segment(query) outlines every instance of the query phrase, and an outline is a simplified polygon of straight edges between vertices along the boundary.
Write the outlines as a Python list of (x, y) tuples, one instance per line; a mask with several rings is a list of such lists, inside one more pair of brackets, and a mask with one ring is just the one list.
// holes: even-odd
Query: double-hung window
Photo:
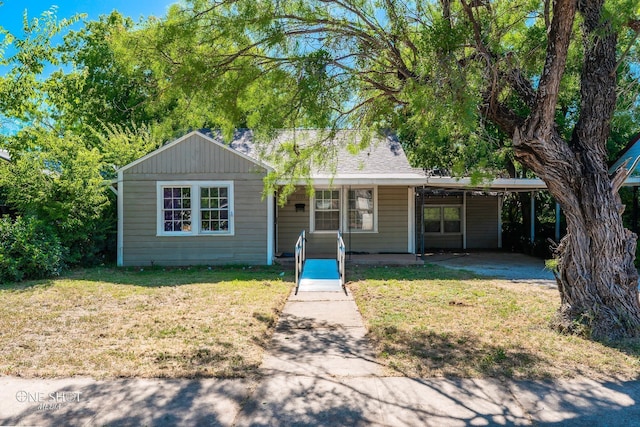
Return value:
[(311, 216), (311, 231), (316, 232), (330, 232), (338, 230), (356, 232), (377, 232), (376, 216), (377, 188), (353, 188), (343, 187), (339, 189), (315, 189), (314, 196), (311, 203), (313, 208)]
[(200, 220), (202, 233), (223, 233), (228, 232), (230, 227), (229, 220), (229, 188), (225, 186), (215, 186), (213, 187), (201, 187), (200, 190)]
[(462, 232), (462, 207), (457, 205), (451, 206), (429, 206), (425, 207), (423, 212), (424, 232), (427, 233), (454, 234)]
[(373, 188), (363, 188), (361, 189), (352, 189), (348, 191), (348, 210), (347, 217), (348, 225), (347, 229), (351, 231), (375, 231), (375, 224), (374, 195), (375, 193)]
[(229, 181), (190, 181), (185, 182), (161, 182), (157, 183), (158, 206), (157, 234), (169, 236), (204, 235), (230, 235), (234, 234), (233, 211), (233, 183)]
[(340, 196), (341, 192), (337, 190), (322, 189), (324, 190), (315, 190), (314, 217), (314, 231), (337, 231), (340, 227), (340, 207), (341, 209)]
[(191, 187), (187, 186), (167, 186), (162, 188), (162, 212), (161, 212), (163, 231), (167, 233), (190, 233), (192, 229)]

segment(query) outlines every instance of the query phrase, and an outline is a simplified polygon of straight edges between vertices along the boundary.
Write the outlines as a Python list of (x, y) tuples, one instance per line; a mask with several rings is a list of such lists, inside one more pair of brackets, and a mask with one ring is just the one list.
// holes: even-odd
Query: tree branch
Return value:
[(553, 16), (548, 34), (548, 42), (545, 63), (538, 87), (534, 110), (528, 124), (525, 132), (530, 139), (534, 137), (544, 140), (548, 140), (555, 125), (555, 111), (559, 93), (560, 84), (565, 68), (577, 5), (577, 0), (556, 0), (554, 4)]

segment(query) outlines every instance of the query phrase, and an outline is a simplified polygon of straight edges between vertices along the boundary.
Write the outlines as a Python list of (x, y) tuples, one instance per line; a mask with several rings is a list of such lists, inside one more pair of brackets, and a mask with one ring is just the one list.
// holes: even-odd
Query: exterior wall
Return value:
[[(466, 228), (466, 249), (498, 249), (498, 201), (497, 196), (483, 195), (475, 195), (467, 193), (465, 202), (462, 195), (440, 195), (426, 196), (424, 202), (426, 206), (444, 206), (449, 205), (466, 206), (466, 226), (462, 226), (464, 232)], [(464, 249), (464, 237), (462, 233), (438, 234), (424, 233), (424, 249)], [(418, 220), (417, 227), (417, 237), (416, 248), (420, 249), (422, 244), (421, 227)], [(418, 218), (422, 219), (420, 202), (416, 204)]]
[[(461, 249), (463, 246), (463, 237), (462, 233), (450, 234), (439, 234), (425, 233), (423, 237), (420, 234), (420, 223), (418, 223), (418, 237), (417, 248), (422, 248), (422, 243), (421, 239), (424, 238), (424, 245), (425, 249)], [(443, 196), (439, 195), (435, 195), (431, 196), (426, 196), (424, 202), (425, 206), (441, 206), (450, 205), (463, 206), (463, 199), (462, 195), (458, 196), (450, 195)], [(418, 218), (422, 219), (422, 214), (418, 212)], [(421, 209), (419, 205), (416, 208)]]
[(498, 200), (497, 196), (481, 196), (467, 195), (467, 249), (498, 249)]
[[(377, 199), (377, 232), (350, 232), (343, 229), (343, 238), (348, 251), (367, 253), (407, 253), (408, 243), (408, 192), (406, 186), (378, 186)], [(304, 187), (298, 187), (288, 200), (286, 205), (278, 208), (277, 221), (277, 253), (293, 253), (295, 243), (301, 230), (307, 230), (307, 253), (312, 256), (316, 254), (333, 255), (336, 251), (336, 235), (332, 232), (309, 232), (310, 227), (311, 201)], [(305, 204), (305, 212), (296, 212), (295, 204)], [(349, 187), (345, 186), (342, 191), (348, 191)]]
[[(239, 263), (244, 264), (267, 264), (268, 201), (261, 199), (265, 170), (253, 162), (198, 135), (192, 135), (184, 140), (122, 171), (122, 180), (119, 184), (122, 197), (121, 218), (122, 264), (126, 266), (136, 265), (183, 265)], [(232, 210), (234, 218), (234, 235), (157, 236), (157, 181), (224, 181), (233, 181), (234, 203)]]

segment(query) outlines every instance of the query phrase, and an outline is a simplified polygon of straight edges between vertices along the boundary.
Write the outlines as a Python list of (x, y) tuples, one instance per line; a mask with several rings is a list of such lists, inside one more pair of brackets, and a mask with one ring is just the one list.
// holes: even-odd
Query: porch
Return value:
[[(397, 266), (424, 265), (425, 263), (420, 257), (420, 255), (408, 254), (346, 254), (345, 259), (347, 266), (356, 266), (360, 265), (371, 266)], [(295, 258), (291, 256), (282, 256), (274, 258), (276, 263), (285, 267), (295, 268)], [(313, 258), (324, 259), (335, 259), (335, 254), (331, 253), (323, 253), (321, 254), (313, 254)]]

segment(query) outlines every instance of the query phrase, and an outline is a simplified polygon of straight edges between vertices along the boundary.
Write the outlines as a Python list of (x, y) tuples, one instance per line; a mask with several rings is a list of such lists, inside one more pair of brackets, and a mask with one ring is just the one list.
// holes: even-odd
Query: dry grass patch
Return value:
[(270, 337), (278, 315), (292, 287), (291, 273), (281, 277), (282, 270), (274, 268), (237, 268), (147, 269), (143, 271), (106, 268), (77, 271), (59, 279), (0, 286), (0, 374), (27, 377), (90, 376), (96, 378), (131, 377), (234, 377), (252, 375), (261, 362), (264, 346)]
[(368, 326), (370, 336), (377, 347), (379, 358), (389, 369), (390, 374), (418, 377), (503, 377), (524, 379), (563, 378), (586, 376), (596, 379), (637, 379), (640, 375), (640, 340), (604, 344), (579, 337), (558, 334), (548, 326), (559, 304), (558, 291), (552, 288), (507, 281), (479, 279), (466, 273), (433, 266), (386, 269), (362, 269), (352, 273), (350, 287)]

